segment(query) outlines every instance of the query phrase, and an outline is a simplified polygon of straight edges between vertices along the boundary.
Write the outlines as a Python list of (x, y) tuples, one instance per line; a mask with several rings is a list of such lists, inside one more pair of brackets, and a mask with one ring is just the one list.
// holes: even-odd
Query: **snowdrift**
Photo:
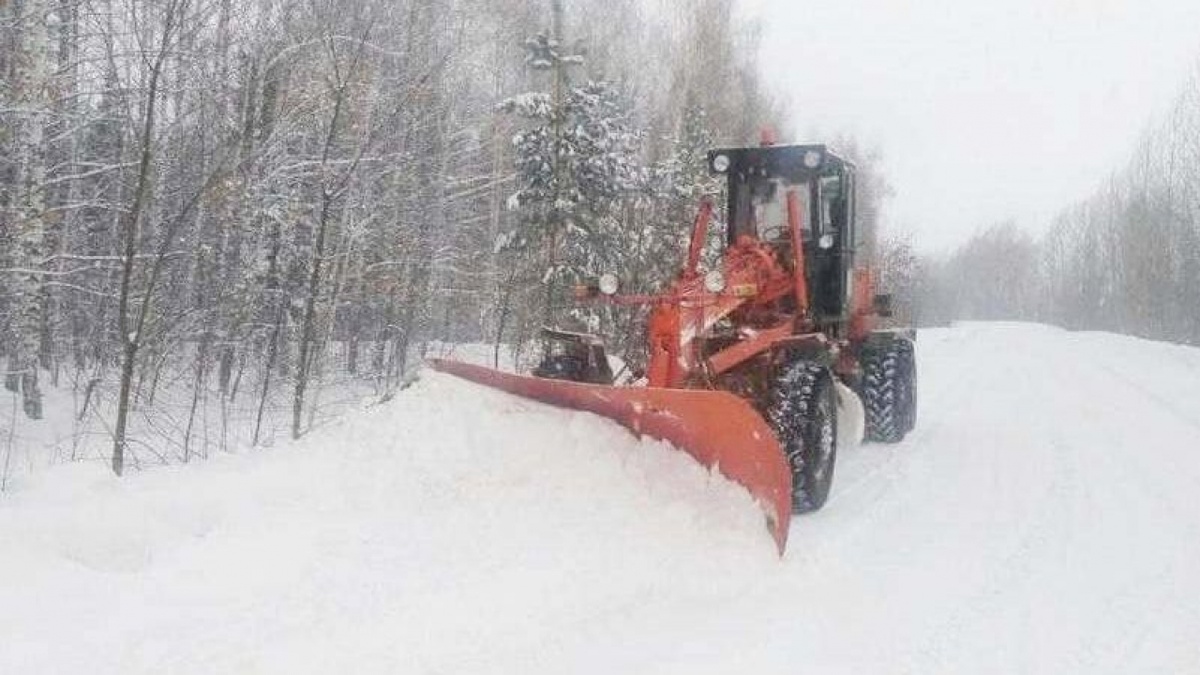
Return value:
[(431, 373), (391, 403), (356, 414), (286, 449), (113, 478), (97, 466), (74, 466), (42, 474), (36, 484), (0, 499), (0, 605), (22, 617), (0, 627), (0, 673), (516, 672), (548, 650), (547, 639), (565, 639), (599, 616), (616, 616), (648, 603), (667, 585), (695, 599), (737, 595), (742, 576), (777, 568), (776, 548), (763, 529), (761, 512), (744, 490), (704, 470), (680, 452), (658, 443), (636, 441), (625, 430), (587, 414), (569, 414)]

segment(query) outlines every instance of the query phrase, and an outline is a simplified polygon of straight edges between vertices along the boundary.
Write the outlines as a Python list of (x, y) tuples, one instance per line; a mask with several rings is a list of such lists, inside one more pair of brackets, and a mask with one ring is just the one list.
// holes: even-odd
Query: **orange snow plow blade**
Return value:
[(726, 477), (746, 488), (766, 513), (768, 525), (781, 556), (785, 550), (791, 512), (791, 471), (772, 430), (750, 405), (735, 395), (720, 391), (604, 386), (522, 376), (455, 361), (436, 359), (429, 361), (434, 369), (510, 393), (560, 407), (591, 412), (616, 421), (637, 435), (665, 441), (686, 452), (706, 467), (715, 468)]

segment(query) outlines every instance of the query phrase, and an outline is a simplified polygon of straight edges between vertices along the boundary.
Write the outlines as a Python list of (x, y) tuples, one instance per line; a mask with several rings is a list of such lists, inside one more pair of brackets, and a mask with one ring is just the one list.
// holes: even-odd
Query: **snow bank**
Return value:
[(605, 623), (649, 604), (668, 587), (698, 602), (737, 596), (745, 574), (768, 573), (779, 568), (759, 511), (746, 493), (665, 446), (635, 441), (621, 429), (587, 415), (555, 411), (432, 374), (391, 403), (347, 418), (290, 448), (113, 478), (96, 465), (50, 470), (0, 502), (0, 580), (0, 606), (19, 620), (0, 625), (0, 673), (489, 672), (521, 670), (560, 640), (577, 637), (592, 622)]

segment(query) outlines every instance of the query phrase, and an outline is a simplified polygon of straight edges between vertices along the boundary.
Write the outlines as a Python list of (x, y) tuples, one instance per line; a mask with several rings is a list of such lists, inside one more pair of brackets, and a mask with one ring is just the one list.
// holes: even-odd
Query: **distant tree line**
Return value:
[(1061, 211), (1045, 236), (1033, 237), (1011, 222), (997, 224), (977, 234), (952, 254), (943, 258), (916, 256), (908, 242), (890, 241), (890, 254), (903, 259), (904, 293), (919, 324), (934, 325), (957, 319), (1041, 321), (1072, 329), (1109, 331), (1200, 346), (1200, 69), (1193, 73), (1167, 114), (1145, 131), (1126, 165), (1118, 169), (1092, 196)]

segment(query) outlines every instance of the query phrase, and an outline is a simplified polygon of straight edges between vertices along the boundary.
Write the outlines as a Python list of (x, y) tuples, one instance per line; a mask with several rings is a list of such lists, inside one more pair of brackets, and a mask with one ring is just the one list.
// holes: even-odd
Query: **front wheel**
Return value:
[(767, 417), (776, 433), (792, 471), (792, 513), (804, 513), (820, 509), (826, 501), (831, 487), (837, 448), (837, 415), (836, 394), (831, 373), (825, 366), (811, 361), (797, 360), (783, 367), (776, 378)]

